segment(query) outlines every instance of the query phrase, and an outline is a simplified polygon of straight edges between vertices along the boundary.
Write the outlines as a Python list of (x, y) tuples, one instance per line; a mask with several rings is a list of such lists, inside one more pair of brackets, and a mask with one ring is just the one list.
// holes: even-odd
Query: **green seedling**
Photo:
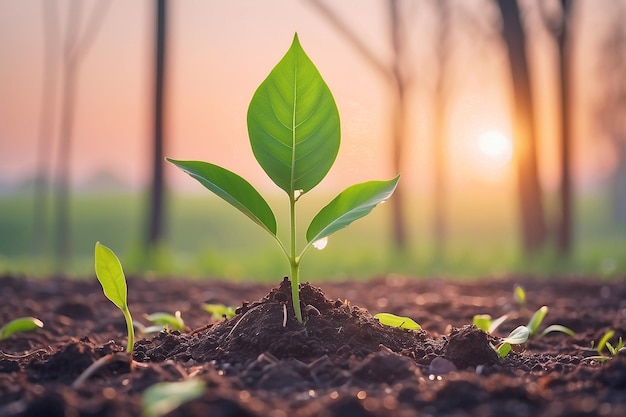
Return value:
[(162, 328), (173, 330), (177, 330), (181, 332), (185, 330), (185, 324), (182, 318), (180, 311), (176, 311), (174, 315), (167, 313), (163, 312), (159, 312), (148, 315), (144, 315), (145, 319)]
[(491, 334), (503, 323), (508, 319), (508, 315), (504, 315), (494, 320), (493, 321), (491, 316), (487, 314), (480, 314), (474, 315), (472, 321), (475, 326), (487, 333)]
[(575, 336), (575, 332), (572, 330), (564, 326), (556, 324), (548, 326), (539, 334), (539, 329), (543, 321), (549, 310), (547, 306), (541, 306), (532, 316), (527, 325), (530, 332), (530, 336), (542, 337), (552, 332), (560, 332), (568, 335), (572, 337)]
[(515, 285), (514, 288), (513, 293), (513, 297), (514, 299), (522, 309), (526, 304), (526, 294), (524, 288), (519, 285)]
[[(591, 356), (584, 359), (593, 359), (598, 361), (603, 362), (612, 358), (616, 356), (621, 352), (626, 351), (625, 343), (622, 337), (619, 337), (617, 344), (614, 346), (609, 342), (615, 335), (615, 330), (608, 330), (602, 337), (599, 341), (595, 349), (599, 356)], [(592, 350), (594, 346), (594, 340), (591, 343)], [(604, 352), (606, 347), (608, 354)]]
[(133, 321), (127, 305), (127, 288), (126, 279), (120, 261), (113, 251), (107, 247), (97, 242), (95, 246), (95, 270), (97, 278), (102, 286), (105, 296), (119, 308), (122, 312), (126, 321), (128, 334), (128, 345), (126, 351), (128, 353), (132, 353), (134, 344), (134, 332)]
[(154, 384), (145, 390), (142, 396), (142, 417), (160, 417), (169, 413), (185, 403), (202, 396), (206, 388), (203, 381), (196, 379), (190, 379), (180, 382), (162, 382)]
[(231, 306), (226, 306), (222, 304), (210, 304), (206, 303), (202, 305), (204, 310), (211, 314), (212, 320), (216, 321), (220, 320), (225, 317), (225, 318), (229, 319), (235, 316), (235, 308)]
[(311, 247), (321, 250), (326, 246), (329, 236), (368, 214), (379, 204), (389, 199), (398, 184), (399, 176), (387, 181), (371, 181), (351, 186), (342, 192), (319, 212), (311, 221), (305, 234), (306, 243), (301, 250), (297, 249), (296, 204), (302, 196), (319, 184), (334, 164), (340, 145), (340, 123), (338, 110), (331, 92), (315, 66), (303, 49), (296, 34), (288, 51), (257, 89), (248, 108), (247, 118), (248, 132), (252, 151), (257, 162), (275, 184), (286, 193), (289, 201), (290, 224), (289, 245), (285, 245), (278, 236), (276, 218), (268, 203), (252, 185), (240, 176), (219, 166), (199, 161), (167, 160), (197, 180), (205, 187), (238, 209), (274, 238), (287, 258), (290, 267), (293, 308), (298, 322), (303, 323), (299, 293), (299, 270), (303, 255)]
[(392, 327), (409, 330), (417, 330), (421, 329), (421, 326), (409, 317), (398, 316), (390, 313), (379, 313), (374, 316), (374, 318), (378, 319), (381, 324)]
[(492, 346), (497, 353), (502, 358), (506, 357), (510, 352), (513, 345), (520, 345), (524, 343), (528, 340), (530, 333), (529, 329), (525, 326), (519, 326), (512, 331), (507, 337), (503, 338), (497, 346)]
[(40, 320), (36, 318), (32, 317), (20, 317), (22, 318), (17, 318), (10, 321), (0, 328), (0, 341), (5, 340), (12, 336), (14, 334), (28, 332), (44, 327), (44, 323)]

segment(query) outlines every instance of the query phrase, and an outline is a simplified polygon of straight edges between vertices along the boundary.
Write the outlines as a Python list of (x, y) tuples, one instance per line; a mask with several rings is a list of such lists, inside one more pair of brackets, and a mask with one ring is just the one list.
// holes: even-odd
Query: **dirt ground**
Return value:
[[(147, 337), (137, 334), (132, 364), (123, 353), (126, 345), (126, 326), (121, 312), (105, 298), (95, 277), (83, 280), (62, 279), (32, 280), (25, 277), (0, 276), (0, 325), (20, 316), (36, 316), (45, 323), (44, 328), (0, 341), (0, 416), (140, 416), (142, 392), (157, 382), (197, 379), (205, 382), (205, 393), (170, 412), (167, 416), (261, 416), (268, 417), (317, 416), (535, 416), (626, 416), (626, 352), (602, 363), (588, 358), (598, 354), (588, 347), (610, 329), (615, 330), (614, 342), (626, 333), (626, 278), (608, 281), (567, 277), (545, 280), (522, 277), (494, 278), (467, 282), (439, 279), (413, 279), (396, 275), (371, 280), (303, 285), (301, 295), (308, 319), (304, 327), (297, 323), (293, 314), (288, 282), (277, 279), (275, 285), (129, 277), (129, 306), (134, 319), (148, 325), (144, 314), (180, 311), (187, 328), (183, 331), (162, 332)], [(501, 360), (489, 345), (519, 325), (526, 324), (534, 311), (543, 305), (550, 307), (542, 328), (555, 323), (575, 330), (574, 338), (558, 332), (532, 339)], [(422, 331), (410, 331), (383, 326), (372, 315), (382, 311), (410, 317), (422, 325)], [(469, 325), (474, 314), (509, 315), (509, 319), (491, 336)], [(203, 303), (218, 303), (238, 307), (236, 317), (214, 321), (202, 307)], [(517, 283), (527, 291), (527, 306), (522, 308), (513, 298), (513, 288)], [(85, 370), (101, 357), (113, 358), (85, 379)]]

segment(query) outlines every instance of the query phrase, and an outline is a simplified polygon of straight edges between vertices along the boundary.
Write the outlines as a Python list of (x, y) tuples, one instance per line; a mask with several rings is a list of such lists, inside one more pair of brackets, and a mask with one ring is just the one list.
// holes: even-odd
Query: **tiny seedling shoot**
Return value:
[(95, 269), (97, 278), (102, 286), (105, 296), (119, 308), (122, 312), (126, 321), (128, 334), (128, 344), (126, 352), (132, 354), (134, 342), (134, 332), (133, 321), (127, 305), (127, 286), (125, 276), (120, 261), (113, 251), (107, 247), (97, 242), (95, 246)]
[(12, 320), (7, 323), (0, 328), (0, 341), (7, 339), (13, 335), (18, 333), (29, 332), (43, 327), (44, 323), (40, 320), (36, 318), (32, 317), (21, 317)]
[(342, 192), (320, 211), (311, 221), (306, 232), (306, 244), (298, 251), (296, 224), (297, 213), (296, 202), (322, 181), (334, 163), (340, 144), (340, 123), (338, 111), (332, 93), (315, 66), (303, 49), (296, 34), (288, 51), (257, 89), (250, 103), (247, 115), (247, 121), (250, 143), (255, 159), (274, 183), (286, 193), (289, 201), (290, 222), (289, 245), (284, 244), (277, 234), (277, 224), (275, 216), (268, 203), (250, 183), (238, 175), (224, 168), (206, 162), (166, 159), (201, 183), (205, 187), (238, 209), (267, 232), (275, 239), (285, 255), (290, 265), (292, 296), (295, 317), (303, 324), (299, 293), (299, 269), (303, 255), (312, 246), (320, 250), (324, 248), (330, 235), (371, 212), (374, 207), (388, 199), (396, 188), (400, 176), (387, 181), (371, 181), (351, 186)]

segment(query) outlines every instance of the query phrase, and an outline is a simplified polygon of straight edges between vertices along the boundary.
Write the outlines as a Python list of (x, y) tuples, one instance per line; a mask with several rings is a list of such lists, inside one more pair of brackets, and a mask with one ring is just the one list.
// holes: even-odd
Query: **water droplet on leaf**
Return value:
[(328, 241), (328, 237), (324, 237), (312, 243), (313, 247), (317, 249), (318, 250), (323, 250), (327, 245)]

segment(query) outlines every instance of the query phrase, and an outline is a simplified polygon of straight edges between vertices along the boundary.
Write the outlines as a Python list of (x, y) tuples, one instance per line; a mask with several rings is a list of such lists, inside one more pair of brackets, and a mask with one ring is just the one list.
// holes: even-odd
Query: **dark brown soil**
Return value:
[[(294, 319), (288, 280), (274, 288), (262, 284), (129, 278), (129, 305), (134, 319), (148, 325), (143, 314), (180, 311), (188, 328), (182, 332), (163, 332), (145, 338), (138, 334), (132, 364), (125, 354), (125, 325), (121, 312), (105, 298), (95, 278), (80, 281), (57, 278), (42, 281), (7, 276), (0, 278), (0, 324), (21, 316), (36, 316), (46, 323), (44, 329), (16, 335), (0, 343), (0, 416), (141, 416), (141, 393), (157, 382), (198, 378), (206, 383), (204, 395), (179, 407), (167, 416), (387, 416), (626, 416), (626, 352), (602, 363), (588, 358), (596, 354), (587, 348), (611, 328), (620, 336), (626, 336), (626, 279), (607, 281), (567, 278), (545, 281), (526, 278), (488, 279), (478, 281), (420, 280), (394, 276), (372, 280), (322, 284), (322, 289), (306, 284), (301, 287), (302, 306), (307, 308), (305, 327)], [(526, 323), (534, 311), (543, 304), (551, 308), (542, 326), (561, 324), (578, 332), (573, 338), (558, 332), (533, 339), (501, 360), (489, 346), (517, 326)], [(410, 317), (422, 325), (422, 331), (409, 331), (382, 326), (372, 315), (382, 311)], [(468, 324), (477, 313), (510, 316), (493, 337)], [(238, 306), (236, 317), (214, 321), (201, 307), (204, 302)], [(522, 284), (529, 299), (525, 308), (518, 305), (512, 298), (514, 284)], [(111, 359), (85, 380), (77, 382), (87, 368), (103, 356)]]

